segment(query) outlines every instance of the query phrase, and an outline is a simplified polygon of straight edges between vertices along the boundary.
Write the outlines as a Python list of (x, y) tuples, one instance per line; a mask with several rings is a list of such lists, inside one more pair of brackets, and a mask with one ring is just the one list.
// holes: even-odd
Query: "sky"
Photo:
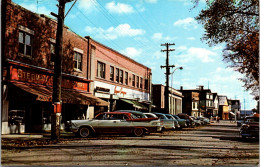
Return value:
[[(166, 56), (166, 52), (162, 52), (166, 47), (160, 45), (165, 43), (176, 44), (169, 47), (174, 50), (169, 53), (169, 65), (176, 65), (171, 71), (175, 70), (169, 83), (173, 88), (179, 89), (181, 85), (185, 89), (194, 89), (201, 85), (220, 95), (225, 95), (230, 99), (239, 99), (241, 103), (241, 109), (252, 109), (256, 107), (256, 103), (250, 93), (245, 90), (242, 82), (237, 79), (243, 77), (240, 73), (236, 72), (231, 68), (228, 68), (228, 64), (222, 61), (222, 51), (225, 47), (225, 43), (218, 45), (209, 47), (206, 42), (201, 40), (205, 31), (202, 25), (197, 23), (194, 18), (198, 15), (200, 10), (206, 8), (204, 0), (201, 0), (197, 7), (193, 8), (194, 4), (189, 0), (91, 0), (79, 0), (73, 5), (75, 0), (66, 4), (66, 12), (71, 8), (65, 19), (65, 25), (69, 27), (72, 31), (81, 36), (89, 36), (95, 40), (123, 54), (152, 69), (152, 80), (153, 84), (165, 84), (165, 69), (161, 69), (160, 66), (165, 64)], [(34, 12), (47, 15), (51, 18), (50, 12), (58, 13), (57, 5), (59, 1), (51, 0), (12, 0), (16, 3)], [(179, 67), (183, 67), (183, 70), (175, 69)]]

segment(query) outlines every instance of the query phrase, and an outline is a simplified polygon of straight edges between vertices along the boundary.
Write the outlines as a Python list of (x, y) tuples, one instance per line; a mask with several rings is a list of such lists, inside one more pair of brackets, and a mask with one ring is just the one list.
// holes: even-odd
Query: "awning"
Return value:
[[(101, 99), (96, 97), (93, 95), (89, 93), (81, 92), (76, 90), (68, 89), (62, 89), (61, 92), (61, 98), (63, 103), (80, 104), (89, 105), (104, 106), (108, 106), (109, 104), (109, 102), (107, 102)], [(36, 100), (42, 101), (46, 101), (51, 102), (52, 100), (52, 88), (48, 87), (44, 87), (44, 86), (19, 83), (13, 82), (12, 84), (21, 89), (27, 92), (36, 96)]]
[(132, 106), (138, 109), (148, 110), (149, 109), (140, 103), (136, 101), (127, 99), (119, 99), (129, 104), (134, 105)]

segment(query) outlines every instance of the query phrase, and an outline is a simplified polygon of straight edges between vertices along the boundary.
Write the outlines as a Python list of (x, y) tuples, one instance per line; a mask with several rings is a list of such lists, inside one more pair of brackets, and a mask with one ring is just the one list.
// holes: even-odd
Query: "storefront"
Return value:
[[(50, 117), (53, 110), (52, 99), (52, 94), (53, 72), (50, 70), (29, 65), (9, 60), (7, 66), (4, 70), (3, 102), (2, 119), (2, 134), (15, 133), (31, 132), (46, 131), (50, 131), (51, 127), (50, 126), (51, 121)], [(101, 106), (107, 107), (109, 103), (94, 96), (89, 92), (89, 85), (91, 81), (83, 78), (66, 74), (62, 74), (62, 89), (61, 93), (62, 101), (62, 115), (61, 124), (72, 119), (86, 119), (94, 116), (94, 107)]]
[(101, 98), (106, 101), (110, 103), (109, 111), (122, 110), (131, 110), (146, 111), (146, 113), (149, 109), (150, 102), (149, 101), (149, 93), (142, 92), (137, 90), (126, 88), (120, 86), (116, 86), (111, 84), (104, 83), (97, 81), (95, 81), (95, 96)]

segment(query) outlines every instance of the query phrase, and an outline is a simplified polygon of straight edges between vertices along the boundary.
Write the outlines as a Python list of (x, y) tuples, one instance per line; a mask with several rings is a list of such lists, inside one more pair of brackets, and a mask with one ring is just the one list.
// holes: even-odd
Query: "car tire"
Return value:
[(89, 137), (91, 133), (91, 132), (90, 128), (86, 127), (81, 127), (78, 132), (78, 135), (83, 138)]
[(144, 131), (142, 128), (135, 128), (133, 131), (134, 136), (139, 137), (143, 136), (145, 132)]

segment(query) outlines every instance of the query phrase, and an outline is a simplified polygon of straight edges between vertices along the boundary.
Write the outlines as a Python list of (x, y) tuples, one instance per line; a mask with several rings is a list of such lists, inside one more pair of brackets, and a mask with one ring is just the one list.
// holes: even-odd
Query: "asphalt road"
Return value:
[(56, 144), (39, 145), (35, 144), (16, 147), (7, 146), (2, 148), (2, 166), (39, 166), (44, 165), (49, 166), (53, 165), (70, 166), (75, 166), (79, 165), (86, 166), (113, 166), (117, 165), (124, 166), (175, 166), (185, 166), (189, 165), (200, 166), (258, 166), (259, 160), (259, 141), (254, 139), (242, 140), (239, 136), (238, 129), (234, 123), (224, 122), (206, 126), (178, 131), (168, 131), (161, 134), (150, 134), (149, 136), (139, 137), (115, 136), (100, 136), (93, 138), (85, 139), (75, 138), (68, 136), (62, 138), (60, 143)]

